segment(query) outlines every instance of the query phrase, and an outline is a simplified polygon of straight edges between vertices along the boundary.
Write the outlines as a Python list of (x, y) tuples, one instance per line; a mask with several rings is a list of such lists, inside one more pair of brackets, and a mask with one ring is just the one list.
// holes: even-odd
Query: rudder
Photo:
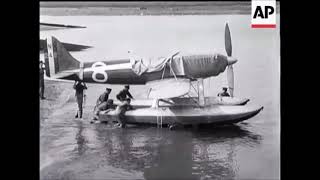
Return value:
[(51, 77), (58, 73), (62, 71), (69, 70), (79, 69), (80, 67), (80, 62), (73, 57), (72, 56), (65, 48), (55, 37), (51, 36), (46, 39), (47, 45), (45, 52), (45, 58), (46, 76)]

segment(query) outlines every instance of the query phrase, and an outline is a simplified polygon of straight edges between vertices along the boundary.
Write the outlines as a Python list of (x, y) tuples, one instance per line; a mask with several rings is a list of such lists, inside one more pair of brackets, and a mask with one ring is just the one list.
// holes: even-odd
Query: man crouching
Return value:
[(99, 118), (99, 113), (102, 111), (104, 111), (104, 113), (108, 113), (109, 111), (113, 110), (113, 101), (112, 99), (108, 99), (108, 100), (103, 102), (96, 106), (94, 110), (94, 114), (93, 121), (90, 122), (93, 123), (93, 122), (98, 120)]

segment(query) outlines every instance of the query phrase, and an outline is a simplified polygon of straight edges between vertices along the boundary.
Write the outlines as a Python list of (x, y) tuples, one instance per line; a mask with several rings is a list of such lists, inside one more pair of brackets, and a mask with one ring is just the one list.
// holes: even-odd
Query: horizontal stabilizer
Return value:
[[(61, 43), (67, 51), (81, 51), (87, 49), (92, 47), (90, 46), (82, 45), (69, 43), (61, 42)], [(42, 39), (40, 39), (39, 44), (40, 42), (39, 49), (40, 51), (44, 51), (46, 49), (47, 45), (47, 44), (46, 40)]]
[(68, 72), (66, 71), (60, 72), (57, 74), (55, 74), (49, 78), (58, 79), (68, 79), (68, 77), (74, 76), (78, 76), (79, 71), (78, 69), (78, 72)]

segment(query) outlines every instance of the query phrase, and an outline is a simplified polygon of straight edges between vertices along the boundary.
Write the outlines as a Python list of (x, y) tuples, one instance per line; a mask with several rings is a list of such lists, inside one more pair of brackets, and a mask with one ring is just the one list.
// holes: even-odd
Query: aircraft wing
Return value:
[(191, 85), (190, 84), (190, 80), (185, 78), (176, 78), (178, 79), (172, 78), (168, 78), (170, 79), (166, 79), (151, 81), (146, 83), (146, 84), (149, 89), (149, 91), (148, 98), (166, 99), (182, 96), (188, 93), (190, 90)]
[(71, 25), (60, 24), (50, 23), (44, 23), (40, 22), (40, 31), (54, 30), (64, 28), (86, 28), (85, 26)]
[(40, 21), (40, 26), (47, 26), (56, 27), (71, 28), (87, 28), (84, 26), (70, 25), (59, 24), (53, 23), (41, 23)]

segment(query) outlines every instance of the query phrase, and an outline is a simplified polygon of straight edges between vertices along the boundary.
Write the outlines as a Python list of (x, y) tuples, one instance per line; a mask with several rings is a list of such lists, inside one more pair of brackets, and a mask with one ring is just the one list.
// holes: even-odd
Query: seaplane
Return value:
[[(246, 104), (250, 99), (234, 97), (234, 77), (233, 66), (238, 60), (232, 56), (232, 49), (230, 29), (226, 22), (225, 29), (225, 45), (226, 55), (221, 53), (201, 54), (192, 54), (185, 55), (178, 52), (173, 53), (166, 57), (162, 57), (151, 59), (141, 58), (130, 53), (130, 51), (127, 59), (122, 59), (88, 62), (80, 61), (74, 58), (55, 37), (51, 36), (46, 39), (47, 45), (45, 52), (45, 60), (46, 76), (51, 79), (58, 79), (74, 81), (79, 80), (88, 83), (145, 85), (148, 89), (145, 100), (133, 100), (131, 103), (134, 109), (125, 112), (126, 124), (155, 124), (161, 127), (166, 126), (171, 128), (178, 125), (192, 125), (197, 126), (203, 124), (231, 124), (246, 120), (258, 114), (263, 108), (262, 106), (250, 106)], [(227, 68), (227, 78), (230, 97), (205, 97), (204, 92), (204, 79), (217, 76), (224, 72)], [(99, 121), (109, 121), (114, 118), (112, 114), (102, 112), (99, 116)], [(198, 96), (190, 96), (192, 91)], [(115, 100), (115, 104), (120, 103)]]

